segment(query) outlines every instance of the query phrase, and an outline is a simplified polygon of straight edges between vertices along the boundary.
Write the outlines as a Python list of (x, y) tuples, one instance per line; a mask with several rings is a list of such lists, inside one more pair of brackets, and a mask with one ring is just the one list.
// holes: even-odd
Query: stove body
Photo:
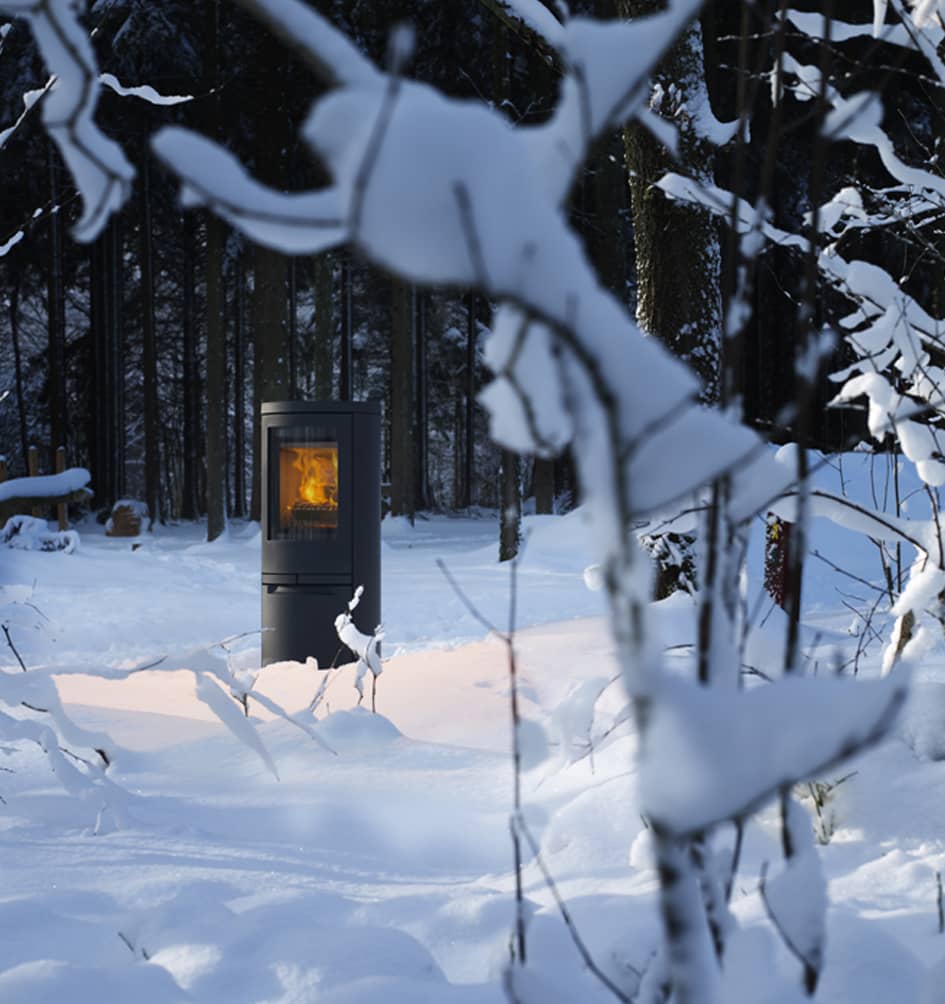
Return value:
[(370, 634), (380, 622), (380, 406), (378, 402), (267, 402), (262, 404), (262, 664), (288, 660), (303, 661), (313, 655), (321, 668), (350, 661), (354, 656), (339, 642), (333, 622), (345, 609), (359, 585), (365, 589), (353, 616), (360, 631)]

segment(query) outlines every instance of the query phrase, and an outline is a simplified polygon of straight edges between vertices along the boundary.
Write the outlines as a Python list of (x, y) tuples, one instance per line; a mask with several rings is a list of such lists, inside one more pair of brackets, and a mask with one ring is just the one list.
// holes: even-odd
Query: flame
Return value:
[(337, 449), (329, 447), (296, 447), (293, 467), (301, 475), (298, 492), (301, 499), (313, 505), (337, 509), (338, 477), (338, 456)]

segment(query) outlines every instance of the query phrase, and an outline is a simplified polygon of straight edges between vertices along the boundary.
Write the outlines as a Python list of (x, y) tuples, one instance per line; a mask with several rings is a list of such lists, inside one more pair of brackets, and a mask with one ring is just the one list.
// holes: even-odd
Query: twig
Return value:
[(8, 645), (13, 652), (23, 672), (28, 672), (27, 668), (12, 640), (9, 630), (6, 624), (2, 624), (0, 627), (3, 631)]
[(808, 552), (810, 556), (814, 557), (826, 564), (835, 571), (865, 586), (870, 589), (882, 593), (886, 592), (883, 588), (841, 567), (820, 553), (816, 548)]
[[(477, 282), (484, 291), (491, 288), (480, 236), (476, 227), (471, 197), (468, 188), (464, 182), (458, 180), (452, 185), (466, 240), (467, 249)], [(526, 314), (524, 323), (527, 324), (529, 320)]]
[(735, 839), (729, 873), (725, 888), (726, 901), (730, 901), (743, 850), (745, 823), (742, 818), (734, 820), (735, 832)]
[[(595, 961), (581, 935), (551, 873), (543, 860), (540, 850), (523, 817), (519, 815), (515, 824), (524, 836), (529, 845), (546, 884), (554, 899), (571, 939), (588, 969), (616, 998), (625, 1004), (632, 1004), (633, 998), (616, 985), (600, 968)], [(635, 968), (630, 966), (631, 971), (639, 978), (642, 974)]]
[(147, 663), (135, 667), (127, 672), (130, 674), (147, 671), (153, 669), (162, 664), (168, 659), (167, 655), (163, 655)]
[(442, 559), (437, 558), (436, 563), (459, 599), (471, 615), (491, 633), (496, 635), (504, 641), (508, 640), (506, 634), (499, 629), (483, 615), (471, 600), (459, 584)]
[(356, 242), (360, 233), (364, 202), (370, 180), (376, 166), (387, 130), (393, 115), (394, 108), (401, 86), (401, 77), (395, 73), (388, 76), (388, 83), (362, 159), (353, 181), (349, 231), (352, 242)]
[(521, 717), (518, 700), (518, 675), (514, 641), (517, 611), (517, 566), (522, 554), (521, 549), (519, 553), (510, 563), (509, 621), (507, 632), (501, 632), (485, 617), (462, 589), (442, 559), (437, 559), (437, 564), (458, 597), (475, 619), (502, 640), (507, 647), (508, 659), (513, 771), (513, 812), (510, 818), (510, 835), (512, 839), (515, 876), (515, 902), (516, 906), (515, 937), (511, 946), (512, 960), (524, 966), (527, 956), (525, 908), (522, 880), (522, 864), (521, 843), (516, 820), (521, 817), (521, 757), (520, 734)]
[[(120, 929), (117, 934), (121, 941), (125, 944), (136, 958), (138, 955), (138, 951), (130, 940)], [(146, 961), (150, 961), (150, 954), (142, 947), (140, 951), (141, 958)]]
[(943, 904), (943, 886), (941, 872), (937, 870), (936, 875), (937, 899), (938, 927), (939, 934), (945, 933), (945, 904)]
[(513, 815), (510, 821), (510, 830), (513, 842), (516, 879), (516, 937), (520, 962), (523, 966), (526, 961), (525, 914), (522, 882), (522, 859), (519, 835), (515, 820), (521, 817), (521, 779), (522, 763), (520, 737), (521, 718), (518, 700), (518, 677), (514, 638), (516, 622), (517, 594), (517, 566), (520, 559), (519, 554), (510, 563), (509, 629), (506, 638), (510, 686), (510, 707), (512, 730), (512, 747), (514, 782)]
[(797, 959), (802, 965), (804, 972), (804, 982), (808, 995), (812, 995), (816, 989), (819, 975), (819, 970), (804, 954), (785, 930), (773, 909), (767, 896), (766, 887), (767, 861), (762, 866), (759, 884), (759, 893), (767, 915), (787, 948)]

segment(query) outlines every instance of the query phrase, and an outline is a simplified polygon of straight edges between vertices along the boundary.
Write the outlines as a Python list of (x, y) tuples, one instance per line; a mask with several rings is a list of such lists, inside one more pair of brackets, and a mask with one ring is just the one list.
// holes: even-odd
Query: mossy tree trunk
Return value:
[[(691, 366), (703, 381), (703, 400), (713, 404), (719, 399), (722, 314), (720, 283), (720, 240), (718, 224), (706, 210), (669, 200), (655, 184), (668, 171), (677, 171), (704, 182), (713, 182), (714, 147), (701, 133), (713, 120), (706, 85), (701, 24), (696, 19), (665, 56), (655, 76), (650, 108), (676, 125), (679, 132), (679, 156), (675, 161), (664, 147), (636, 121), (627, 126), (624, 135), (632, 202), (637, 268), (637, 322), (646, 333), (660, 339), (675, 355)], [(665, 6), (657, 0), (617, 0), (621, 15), (635, 17), (653, 13)]]
[[(634, 121), (623, 130), (632, 203), (637, 275), (637, 322), (644, 332), (662, 341), (673, 354), (691, 366), (703, 383), (702, 400), (709, 405), (719, 402), (721, 385), (722, 320), (720, 235), (717, 223), (707, 211), (671, 200), (655, 185), (666, 172), (675, 171), (707, 183), (713, 183), (714, 148), (704, 133), (713, 120), (708, 95), (701, 24), (695, 19), (664, 57), (655, 75), (650, 108), (676, 126), (679, 139), (678, 157), (674, 159), (649, 131)], [(681, 588), (694, 589), (695, 574), (692, 537), (671, 534), (668, 539), (649, 541), (659, 567), (655, 590), (659, 599)], [(619, 13), (627, 18), (650, 15), (666, 6), (658, 0), (616, 0)]]

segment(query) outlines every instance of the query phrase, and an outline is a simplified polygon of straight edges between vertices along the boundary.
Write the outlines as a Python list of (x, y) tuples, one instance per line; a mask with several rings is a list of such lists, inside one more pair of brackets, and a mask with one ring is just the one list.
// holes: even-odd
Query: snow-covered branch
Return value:
[(42, 107), (44, 125), (59, 149), (83, 198), (83, 213), (73, 232), (77, 241), (91, 241), (98, 235), (112, 213), (121, 207), (130, 194), (133, 169), (119, 146), (100, 131), (93, 118), (98, 96), (99, 80), (97, 65), (89, 38), (80, 24), (73, 4), (68, 0), (2, 0), (0, 13), (13, 17), (22, 17), (28, 22), (52, 77)]

